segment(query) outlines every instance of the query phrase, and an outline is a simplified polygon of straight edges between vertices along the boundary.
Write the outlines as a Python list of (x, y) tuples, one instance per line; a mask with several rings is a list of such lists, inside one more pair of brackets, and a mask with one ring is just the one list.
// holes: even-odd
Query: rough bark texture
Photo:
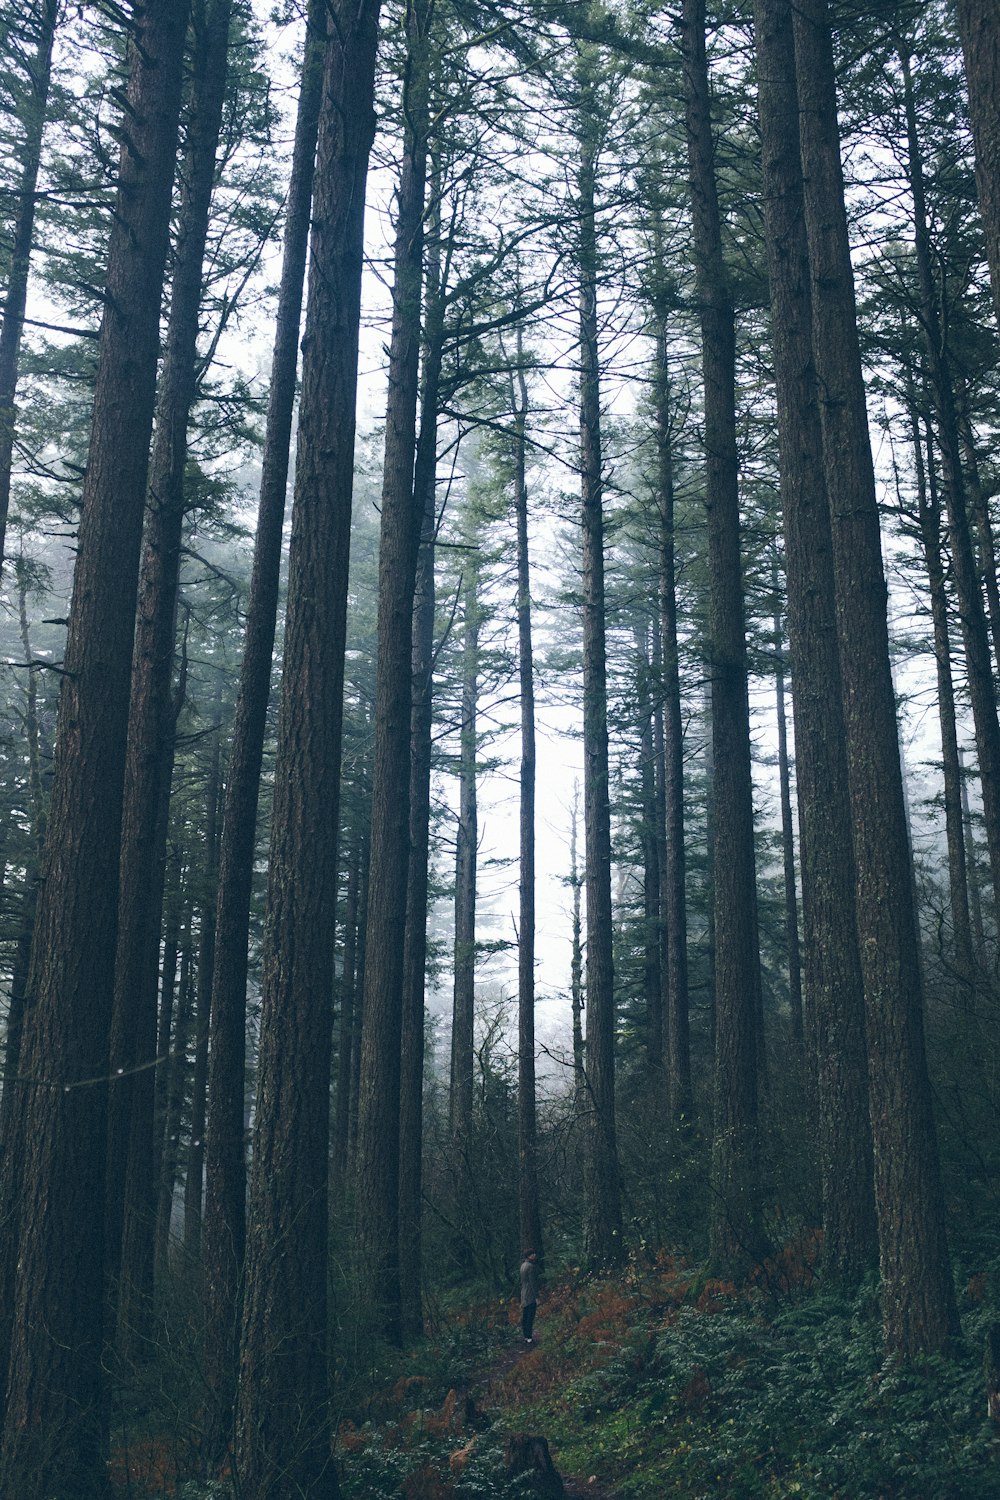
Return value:
[(666, 938), (666, 954), (664, 1019), (668, 1076), (668, 1102), (674, 1122), (690, 1121), (692, 1112), (687, 937), (686, 866), (683, 768), (684, 734), (679, 665), (671, 396), (664, 309), (661, 313), (657, 341), (654, 389), (656, 412), (657, 478), (659, 519), (659, 604), (662, 694), (663, 780), (663, 877), (661, 881), (662, 920)]
[(660, 864), (657, 845), (657, 800), (654, 719), (651, 684), (653, 668), (650, 624), (641, 618), (634, 623), (636, 686), (640, 734), (639, 745), (639, 812), (642, 855), (643, 907), (643, 992), (647, 1064), (651, 1077), (661, 1083), (664, 1060), (664, 1037), (662, 1003), (664, 990), (660, 970)]
[(759, 1034), (760, 989), (744, 611), (741, 563), (735, 411), (735, 312), (723, 252), (714, 160), (703, 0), (685, 0), (682, 23), (687, 135), (704, 382), (706, 481), (710, 592), (709, 622), (714, 794), (715, 1026), (715, 1103), (711, 1256), (718, 1266), (739, 1270), (760, 1254), (761, 1240), (758, 1165), (757, 1077), (762, 1039)]
[(247, 955), (260, 782), (275, 630), (301, 314), (324, 58), (326, 0), (312, 0), (307, 13), (305, 47), (285, 216), (282, 266), (277, 305), (253, 565), (225, 791), (219, 859), (215, 962), (210, 1040), (204, 1220), (205, 1372), (212, 1398), (208, 1450), (216, 1457), (231, 1435), (237, 1357), (238, 1295), (246, 1236), (245, 1059)]
[(805, 213), (809, 249), (814, 348), (823, 434), (824, 464), (831, 509), (833, 558), (848, 756), (856, 878), (856, 906), (865, 995), (884, 1331), (887, 1350), (909, 1356), (942, 1347), (957, 1327), (924, 1041), (921, 987), (912, 882), (889, 658), (885, 585), (861, 365), (843, 184), (830, 27), (824, 0), (801, 0), (794, 17)]
[(404, 93), (406, 132), (398, 195), (379, 558), (378, 634), (373, 749), (371, 846), (360, 1065), (356, 1178), (358, 1251), (366, 1267), (373, 1322), (393, 1341), (400, 1339), (399, 1230), (399, 1157), (402, 990), (408, 860), (413, 605), (422, 516), (413, 499), (423, 271), (423, 214), (426, 183), (428, 90), (427, 27), (430, 7), (417, 0), (407, 6), (408, 47)]
[(478, 835), (477, 761), (477, 725), (479, 633), (478, 571), (474, 558), (469, 558), (464, 583), (464, 628), (459, 766), (459, 809), (456, 840), (451, 1096), (451, 1127), (459, 1182), (463, 1184), (474, 1169), (472, 1145), (475, 1062), (475, 956)]
[(126, 136), (108, 253), (107, 288), (59, 713), (52, 800), (29, 983), (29, 1008), (22, 1046), (23, 1102), (24, 1171), (17, 1243), (17, 1266), (0, 1489), (25, 1500), (66, 1492), (82, 1498), (103, 1489), (106, 1479), (101, 1453), (103, 1246), (105, 1091), (111, 1008), (120, 829), (132, 638), (158, 346), (158, 324), (178, 123), (186, 0), (167, 1), (135, 13)]
[(332, 969), (337, 867), (336, 849), (365, 188), (374, 124), (373, 95), (379, 0), (332, 5), (316, 163), (308, 309), (305, 330), (282, 689), (264, 939), (257, 1117), (250, 1191), (235, 1460), (244, 1500), (296, 1500), (302, 1493), (328, 1500), (340, 1492), (330, 1450), (327, 1335), (328, 1163)]
[[(172, 1065), (171, 1044), (177, 989), (181, 910), (181, 894), (177, 859), (172, 857), (168, 859), (164, 905), (164, 925), (163, 952), (159, 988), (160, 993), (157, 1026), (157, 1063), (155, 1078), (153, 1133), (154, 1139), (154, 1212), (157, 1200), (163, 1160), (169, 1091)], [(155, 1227), (154, 1223), (154, 1286), (156, 1277)]]
[(581, 905), (582, 880), (580, 875), (577, 856), (579, 811), (578, 800), (578, 787), (574, 786), (570, 839), (570, 871), (569, 882), (572, 892), (571, 972), (570, 976), (571, 998), (573, 1077), (575, 1110), (578, 1114), (585, 1106), (585, 1047), (583, 1026), (584, 1000)]
[(996, 910), (1000, 910), (1000, 730), (983, 592), (972, 545), (950, 350), (938, 307), (942, 293), (936, 285), (927, 215), (922, 154), (918, 132), (910, 58), (905, 49), (898, 54), (903, 78), (907, 135), (909, 184), (913, 200), (914, 245), (920, 298), (920, 320), (924, 336), (930, 389), (933, 398), (946, 501), (951, 559), (965, 651), (968, 687), (973, 713), (985, 828)]
[(5, 538), (11, 490), (13, 446), (16, 422), (15, 399), (34, 230), (36, 189), (50, 80), (53, 43), (59, 10), (59, 0), (41, 0), (37, 18), (37, 42), (29, 69), (29, 95), (20, 109), (25, 131), (21, 147), (21, 163), (13, 225), (10, 264), (0, 323), (0, 567), (5, 555)]
[(980, 955), (985, 954), (985, 934), (980, 886), (977, 872), (978, 866), (977, 845), (968, 792), (967, 776), (962, 747), (958, 746), (963, 826), (971, 913), (976, 952)]
[(195, 972), (190, 903), (186, 901), (180, 930), (179, 951), (178, 997), (170, 1051), (165, 1060), (164, 1119), (160, 1168), (158, 1183), (154, 1271), (157, 1288), (164, 1286), (169, 1268), (171, 1241), (171, 1225), (180, 1154), (179, 1149), (182, 1116), (187, 1090), (188, 1073), (187, 1054), (195, 1002), (194, 989)]
[(615, 1015), (605, 620), (603, 512), (603, 479), (597, 302), (598, 260), (595, 213), (598, 113), (593, 79), (594, 60), (584, 49), (577, 67), (580, 89), (578, 191), (579, 237), (577, 251), (579, 276), (581, 499), (583, 542), (583, 711), (587, 1017), (586, 1028), (586, 1079), (589, 1122), (585, 1168), (585, 1255), (591, 1266), (619, 1264), (624, 1254), (615, 1114)]
[(184, 1252), (190, 1268), (200, 1266), (204, 1167), (204, 1140), (207, 1105), (208, 1057), (216, 937), (215, 920), (220, 790), (220, 742), (216, 733), (206, 793), (204, 854), (201, 876), (203, 894), (200, 919), (197, 978), (197, 1016), (195, 1030), (195, 1063), (192, 1083), (191, 1124), (187, 1158), (184, 1200)]
[(910, 397), (919, 522), (930, 596), (938, 694), (938, 710), (941, 734), (945, 817), (954, 960), (960, 980), (968, 985), (973, 973), (973, 951), (962, 805), (962, 779), (957, 732), (957, 720), (951, 656), (948, 595), (941, 539), (941, 506), (937, 491), (932, 437), (928, 426), (926, 434), (926, 461), (915, 404), (915, 391), (909, 391)]
[[(197, 391), (197, 352), (204, 258), (225, 91), (231, 0), (196, 0), (192, 15), (193, 57), (192, 97), (163, 368), (159, 386), (134, 641), (123, 810), (109, 1096), (107, 1224), (107, 1260), (111, 1316), (117, 1307), (120, 1352), (132, 1358), (145, 1338), (152, 1289), (155, 1194), (153, 1162), (153, 1109), (157, 979), (167, 827), (161, 808), (172, 770), (174, 723), (171, 698), (177, 596), (184, 515), (189, 414)], [(128, 1259), (123, 1256), (123, 1233), (128, 1243)]]
[(802, 1046), (804, 1037), (798, 907), (793, 818), (792, 812), (786, 705), (785, 666), (781, 632), (782, 624), (779, 611), (775, 619), (776, 662), (775, 669), (775, 691), (778, 740), (778, 760), (784, 887), (786, 945), (788, 971), (789, 1003), (792, 1036), (798, 1047)]
[(967, 389), (959, 377), (956, 399), (964, 478), (971, 512), (974, 519), (978, 549), (979, 572), (985, 589), (988, 619), (993, 650), (993, 668), (995, 681), (1000, 681), (1000, 581), (998, 577), (996, 547), (987, 495), (984, 491), (976, 442), (969, 415)]
[(361, 838), (354, 836), (347, 857), (347, 885), (345, 909), (342, 926), (343, 940), (341, 973), (336, 988), (339, 1013), (337, 1036), (337, 1058), (331, 1155), (333, 1206), (335, 1212), (343, 1207), (348, 1178), (347, 1172), (351, 1081), (354, 1051), (359, 1042), (360, 1008), (357, 989), (357, 955), (361, 869)]
[(1000, 74), (1000, 14), (994, 0), (957, 0), (957, 15), (963, 49), (976, 160), (976, 182), (986, 242), (995, 310), (1000, 323), (1000, 94), (996, 85)]
[(409, 818), (409, 858), (403, 978), (403, 1007), (401, 1041), (399, 1230), (401, 1329), (404, 1340), (422, 1334), (422, 1178), (425, 991), (433, 709), (434, 622), (435, 616), (434, 557), (437, 525), (436, 490), (438, 412), (444, 337), (444, 308), (440, 229), (437, 210), (441, 173), (432, 161), (431, 176), (431, 226), (434, 236), (427, 252), (421, 418), (414, 469), (414, 502), (421, 510), (421, 535), (414, 595)]
[(791, 5), (785, 0), (759, 0), (755, 15), (765, 209), (779, 431), (779, 450), (792, 678), (804, 918), (804, 978), (818, 1093), (819, 1157), (823, 1198), (825, 1271), (834, 1279), (854, 1279), (874, 1261), (876, 1248), (862, 979), (856, 925), (850, 801), (829, 511), (823, 468), (822, 433), (813, 357), (808, 255), (802, 212), (802, 185)]
[[(39, 871), (44, 849), (46, 814), (42, 786), (37, 705), (37, 675), (31, 666), (33, 660), (27, 612), (27, 569), (20, 555), (15, 562), (22, 648), (27, 669), (25, 700), (25, 735), (28, 749), (33, 853), (27, 864), (5, 1026), (3, 1090), (0, 1094), (0, 1159), (4, 1164), (5, 1212), (16, 1207), (20, 1184), (20, 1122), (17, 1112), (22, 1097), (18, 1084), (21, 1062), (21, 1046), (26, 1007), (29, 964), (39, 888)], [(0, 1304), (0, 1348), (8, 1348), (12, 1310), (9, 1295)], [(1, 1261), (6, 1275), (15, 1269), (10, 1260)]]

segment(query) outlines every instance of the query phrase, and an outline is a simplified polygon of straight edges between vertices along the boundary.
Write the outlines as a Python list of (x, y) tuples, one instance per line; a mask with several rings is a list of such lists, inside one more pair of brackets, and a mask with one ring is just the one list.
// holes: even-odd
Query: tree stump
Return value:
[(558, 1500), (566, 1495), (563, 1482), (553, 1463), (547, 1441), (543, 1436), (523, 1434), (512, 1434), (507, 1440), (505, 1446), (505, 1468), (510, 1478), (526, 1473), (532, 1474), (532, 1492), (538, 1496)]
[(1000, 1426), (1000, 1323), (992, 1322), (988, 1328), (986, 1337), (983, 1366), (986, 1390), (988, 1416), (995, 1425)]

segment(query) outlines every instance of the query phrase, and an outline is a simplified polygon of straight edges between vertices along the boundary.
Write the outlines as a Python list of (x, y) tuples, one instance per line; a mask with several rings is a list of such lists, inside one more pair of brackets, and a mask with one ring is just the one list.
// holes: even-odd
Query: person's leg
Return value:
[(537, 1303), (530, 1303), (522, 1309), (522, 1331), (526, 1341), (532, 1341), (533, 1333), (533, 1326)]

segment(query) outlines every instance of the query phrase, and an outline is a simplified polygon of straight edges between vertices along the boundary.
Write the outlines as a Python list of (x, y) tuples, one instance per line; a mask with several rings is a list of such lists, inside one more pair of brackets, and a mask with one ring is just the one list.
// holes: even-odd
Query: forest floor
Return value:
[[(570, 1269), (543, 1280), (534, 1345), (523, 1344), (516, 1301), (453, 1293), (430, 1308), (427, 1338), (411, 1350), (358, 1361), (342, 1376), (336, 1454), (344, 1500), (495, 1500), (562, 1493), (580, 1500), (928, 1500), (995, 1500), (1000, 1494), (1000, 1435), (986, 1417), (982, 1367), (983, 1338), (1000, 1302), (1000, 1264), (965, 1281), (962, 1297), (963, 1337), (953, 1354), (904, 1367), (882, 1358), (877, 1288), (873, 1282), (851, 1299), (823, 1289), (814, 1269), (816, 1243), (791, 1247), (739, 1289), (662, 1255), (607, 1278), (586, 1277)], [(132, 1498), (173, 1495), (189, 1500), (231, 1497), (230, 1484), (143, 1483), (136, 1472), (116, 1489)], [(565, 1487), (561, 1492), (538, 1474), (511, 1474), (510, 1452), (543, 1437)]]
[[(351, 1499), (395, 1495), (417, 1500), (555, 1493), (526, 1476), (511, 1480), (504, 1469), (511, 1438), (544, 1437), (569, 1496), (605, 1500), (791, 1500), (995, 1500), (1000, 1494), (1000, 1435), (986, 1417), (982, 1367), (983, 1338), (1000, 1290), (987, 1272), (967, 1280), (963, 1293), (963, 1337), (953, 1354), (906, 1367), (884, 1360), (875, 1281), (850, 1298), (824, 1290), (815, 1270), (818, 1242), (808, 1237), (765, 1265), (744, 1288), (716, 1280), (664, 1255), (604, 1279), (569, 1272), (551, 1278), (540, 1302), (534, 1345), (522, 1344), (516, 1302), (453, 1306), (432, 1325), (428, 1352), (437, 1357), (436, 1375), (416, 1375), (395, 1389), (396, 1415), (340, 1427), (342, 1484)], [(439, 1389), (464, 1339), (480, 1349), (437, 1406), (403, 1410), (410, 1396)], [(377, 1488), (378, 1461), (395, 1452), (395, 1488)]]

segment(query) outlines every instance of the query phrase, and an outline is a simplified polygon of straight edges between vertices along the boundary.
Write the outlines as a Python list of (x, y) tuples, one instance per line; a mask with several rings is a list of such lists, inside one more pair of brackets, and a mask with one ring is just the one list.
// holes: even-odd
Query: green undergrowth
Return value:
[[(953, 1355), (903, 1367), (882, 1360), (876, 1290), (871, 1286), (852, 1299), (801, 1284), (781, 1290), (772, 1276), (744, 1289), (693, 1276), (671, 1262), (601, 1280), (566, 1279), (555, 1284), (540, 1308), (537, 1346), (522, 1353), (514, 1309), (499, 1319), (472, 1307), (440, 1344), (433, 1336), (413, 1358), (414, 1370), (374, 1403), (367, 1422), (341, 1424), (339, 1461), (345, 1495), (428, 1500), (523, 1493), (503, 1478), (502, 1443), (508, 1432), (543, 1434), (562, 1473), (595, 1481), (621, 1500), (714, 1496), (740, 1500), (797, 1496), (813, 1500), (994, 1500), (1000, 1493), (1000, 1445), (986, 1418), (981, 1359), (983, 1331), (991, 1315), (981, 1290), (963, 1308), (963, 1339)], [(485, 1411), (464, 1411), (465, 1382), (469, 1382)]]
[[(986, 1415), (981, 1355), (986, 1327), (995, 1317), (1000, 1276), (981, 1274), (967, 1283), (962, 1307), (963, 1337), (952, 1356), (903, 1367), (882, 1359), (877, 1289), (873, 1284), (851, 1299), (824, 1289), (811, 1268), (815, 1247), (806, 1246), (762, 1272), (747, 1288), (716, 1281), (662, 1256), (605, 1279), (551, 1273), (539, 1309), (536, 1345), (524, 1349), (516, 1303), (455, 1292), (431, 1307), (427, 1337), (406, 1351), (379, 1346), (372, 1338), (340, 1339), (335, 1454), (344, 1500), (508, 1500), (531, 1493), (527, 1481), (506, 1476), (503, 1445), (510, 1434), (544, 1435), (560, 1473), (582, 1483), (582, 1491), (627, 1500), (711, 1497), (733, 1500), (995, 1500), (1000, 1494), (1000, 1442)], [(171, 1440), (162, 1393), (125, 1449), (119, 1444), (113, 1468), (116, 1490), (137, 1496), (171, 1495), (196, 1500), (233, 1495), (225, 1478), (213, 1486), (183, 1481), (192, 1474), (188, 1438)]]
[(934, 1358), (906, 1368), (887, 1362), (881, 1356), (877, 1301), (872, 1288), (852, 1300), (814, 1289), (778, 1296), (766, 1284), (742, 1290), (716, 1282), (685, 1283), (681, 1276), (672, 1295), (658, 1300), (652, 1279), (599, 1284), (558, 1310), (542, 1349), (516, 1370), (516, 1399), (503, 1417), (506, 1425), (533, 1424), (547, 1436), (566, 1472), (597, 1475), (623, 1500), (676, 1496), (784, 1497), (902, 1500), (993, 1500), (1000, 1492), (1000, 1446), (986, 1419), (980, 1356), (985, 1310), (966, 1309), (964, 1340), (952, 1359)]

